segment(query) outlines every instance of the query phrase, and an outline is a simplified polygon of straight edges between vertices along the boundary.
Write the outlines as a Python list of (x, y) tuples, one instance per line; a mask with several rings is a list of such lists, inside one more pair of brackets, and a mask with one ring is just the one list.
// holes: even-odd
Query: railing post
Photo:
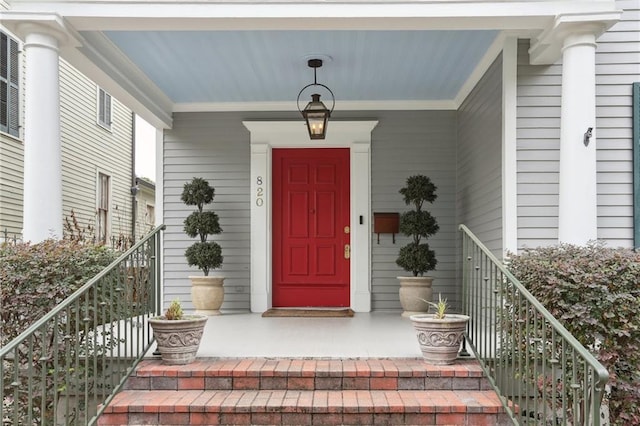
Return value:
[[(151, 258), (153, 263), (153, 280), (152, 287), (154, 292), (154, 296), (155, 310), (154, 315), (160, 315), (162, 311), (161, 304), (161, 287), (160, 283), (161, 269), (161, 261), (157, 259), (161, 249), (161, 242), (160, 233), (158, 233), (154, 239), (153, 250), (153, 254)], [(160, 356), (161, 354), (157, 346), (153, 353), (154, 356)]]
[(161, 303), (162, 301), (162, 284), (160, 279), (161, 275), (162, 266), (161, 255), (161, 247), (162, 241), (161, 234), (157, 233), (155, 241), (155, 248), (154, 259), (156, 267), (155, 274), (155, 284), (154, 288), (156, 289), (156, 313), (159, 315), (162, 311)]
[[(468, 262), (467, 258), (468, 254), (467, 253), (468, 245), (466, 235), (462, 232), (462, 295), (461, 299), (462, 305), (462, 314), (468, 315), (468, 304), (467, 300), (468, 284), (468, 268), (467, 266)], [(461, 350), (459, 354), (460, 357), (470, 357), (471, 355), (467, 349), (468, 329), (469, 325), (467, 322), (467, 329), (464, 334), (464, 338), (462, 340), (462, 346)]]

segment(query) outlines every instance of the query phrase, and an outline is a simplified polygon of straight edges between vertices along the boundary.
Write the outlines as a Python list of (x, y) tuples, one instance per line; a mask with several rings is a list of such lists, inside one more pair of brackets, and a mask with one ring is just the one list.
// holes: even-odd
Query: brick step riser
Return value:
[(468, 413), (255, 413), (124, 413), (105, 415), (100, 418), (99, 426), (124, 425), (160, 424), (171, 425), (411, 425), (471, 425), (475, 426), (486, 425), (508, 425), (512, 424), (505, 414)]
[(125, 385), (125, 389), (130, 390), (487, 390), (491, 389), (487, 380), (480, 377), (319, 377), (297, 377), (293, 376), (263, 377), (243, 377), (228, 376), (196, 377), (134, 376), (129, 378)]
[(398, 424), (510, 425), (497, 396), (491, 389), (478, 364), (471, 361), (460, 362), (453, 366), (433, 366), (416, 359), (320, 360), (215, 359), (198, 361), (188, 366), (167, 366), (155, 361), (143, 361), (125, 384), (126, 390), (116, 396), (99, 420), (99, 425), (180, 424), (224, 425), (229, 424), (290, 424), (327, 425), (350, 424)]

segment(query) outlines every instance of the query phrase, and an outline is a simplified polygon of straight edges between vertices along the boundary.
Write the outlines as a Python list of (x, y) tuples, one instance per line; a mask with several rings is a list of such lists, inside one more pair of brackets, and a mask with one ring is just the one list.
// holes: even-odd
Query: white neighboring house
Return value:
[(155, 183), (144, 177), (136, 177), (135, 194), (136, 199), (135, 206), (135, 239), (139, 240), (155, 228), (156, 225), (155, 220)]
[[(431, 209), (441, 229), (430, 241), (438, 256), (435, 290), (454, 301), (459, 293), (459, 223), (464, 223), (498, 256), (506, 251), (561, 242), (582, 244), (597, 238), (613, 246), (640, 246), (640, 159), (637, 85), (640, 80), (640, 7), (637, 0), (470, 0), (389, 2), (361, 1), (222, 2), (203, 0), (186, 7), (179, 0), (118, 2), (13, 0), (2, 21), (26, 42), (25, 55), (40, 66), (26, 68), (26, 79), (42, 82), (38, 104), (25, 102), (26, 118), (48, 111), (40, 134), (26, 135), (26, 141), (57, 151), (56, 108), (62, 96), (56, 86), (58, 55), (80, 69), (165, 134), (157, 144), (156, 213), (167, 227), (163, 246), (164, 300), (179, 297), (189, 305), (188, 268), (182, 252), (193, 241), (183, 234), (182, 223), (191, 210), (179, 201), (183, 184), (194, 176), (206, 177), (216, 189), (214, 204), (224, 231), (218, 238), (226, 260), (221, 270), (227, 292), (224, 309), (262, 311), (274, 306), (305, 306), (318, 299), (326, 306), (348, 306), (359, 312), (398, 309), (395, 256), (406, 238), (372, 237), (372, 215), (378, 212), (400, 212), (406, 209), (398, 192), (408, 175), (421, 173), (432, 177), (440, 196)], [(326, 140), (309, 140), (296, 104), (296, 95), (314, 76), (305, 61), (314, 58), (325, 59), (317, 80), (331, 87), (337, 98)], [(55, 192), (59, 180), (44, 167), (49, 160), (34, 157), (28, 169), (33, 179), (45, 181)], [(42, 235), (49, 225), (32, 220), (24, 224), (35, 235)], [(60, 196), (43, 199), (43, 208), (60, 209)], [(301, 277), (300, 282), (281, 280), (282, 270)], [(340, 270), (339, 282), (317, 276)], [(275, 293), (293, 290), (285, 303)], [(327, 187), (307, 184), (310, 175)], [(311, 286), (302, 282), (317, 271)], [(343, 289), (338, 296), (329, 294), (338, 286)], [(322, 239), (328, 235), (335, 237), (330, 245)]]
[[(50, 216), (55, 217), (55, 223), (47, 228), (46, 237), (60, 237), (65, 222), (72, 223), (72, 210), (81, 231), (85, 230), (88, 236), (107, 242), (113, 237), (131, 235), (132, 223), (132, 165), (131, 161), (132, 139), (132, 112), (62, 58), (59, 62), (60, 97), (59, 101), (60, 145), (60, 159), (61, 205), (54, 212), (38, 200), (49, 191), (46, 180), (32, 181), (33, 190), (25, 189), (25, 136), (29, 131), (29, 126), (39, 126), (41, 116), (29, 123), (24, 119), (25, 89), (24, 69), (25, 65), (23, 43), (5, 28), (0, 26), (2, 67), (0, 77), (2, 107), (0, 113), (0, 232), (10, 238), (22, 239), (24, 191), (32, 191), (36, 220), (46, 220)], [(47, 167), (54, 159), (45, 157), (47, 164), (39, 167)]]

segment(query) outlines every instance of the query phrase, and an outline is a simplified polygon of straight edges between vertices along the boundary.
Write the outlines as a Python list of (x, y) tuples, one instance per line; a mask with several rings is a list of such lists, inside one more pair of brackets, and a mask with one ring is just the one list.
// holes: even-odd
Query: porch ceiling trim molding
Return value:
[[(298, 112), (296, 102), (223, 102), (219, 103), (185, 103), (175, 104), (173, 112), (223, 112), (246, 111), (293, 111)], [(424, 101), (397, 100), (399, 101), (339, 101), (339, 111), (389, 110), (455, 110), (459, 107), (454, 100)]]
[(540, 29), (549, 24), (549, 19), (559, 14), (582, 14), (615, 10), (615, 0), (576, 0), (572, 1), (550, 0), (537, 1), (473, 0), (409, 0), (397, 2), (369, 1), (321, 0), (272, 2), (268, 0), (239, 2), (233, 1), (224, 2), (200, 0), (186, 2), (179, 0), (139, 1), (67, 0), (54, 1), (40, 0), (12, 0), (12, 10), (31, 11), (54, 11), (69, 19), (78, 31), (92, 30), (200, 30), (215, 28), (220, 30), (241, 29), (394, 29)]
[(271, 179), (272, 173), (271, 154), (272, 148), (300, 148), (341, 147), (350, 149), (350, 211), (351, 243), (350, 292), (351, 308), (357, 312), (369, 312), (371, 308), (371, 286), (370, 282), (371, 200), (370, 187), (371, 133), (379, 121), (330, 121), (326, 139), (310, 142), (304, 121), (243, 121), (243, 125), (250, 131), (251, 153), (251, 312), (263, 312), (272, 307), (272, 271), (271, 200), (272, 194)]

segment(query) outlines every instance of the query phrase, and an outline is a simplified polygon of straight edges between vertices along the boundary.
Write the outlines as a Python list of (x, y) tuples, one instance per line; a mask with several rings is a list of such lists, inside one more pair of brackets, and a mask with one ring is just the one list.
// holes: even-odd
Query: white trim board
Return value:
[(251, 264), (251, 312), (264, 312), (272, 307), (272, 275), (271, 178), (272, 174), (271, 154), (272, 148), (300, 148), (345, 147), (350, 149), (350, 211), (351, 243), (350, 294), (351, 308), (357, 312), (369, 312), (371, 308), (370, 265), (371, 252), (370, 243), (371, 226), (370, 222), (371, 212), (370, 168), (371, 158), (371, 133), (379, 121), (338, 121), (330, 122), (327, 128), (327, 139), (310, 141), (303, 121), (243, 121), (244, 126), (251, 132)]

